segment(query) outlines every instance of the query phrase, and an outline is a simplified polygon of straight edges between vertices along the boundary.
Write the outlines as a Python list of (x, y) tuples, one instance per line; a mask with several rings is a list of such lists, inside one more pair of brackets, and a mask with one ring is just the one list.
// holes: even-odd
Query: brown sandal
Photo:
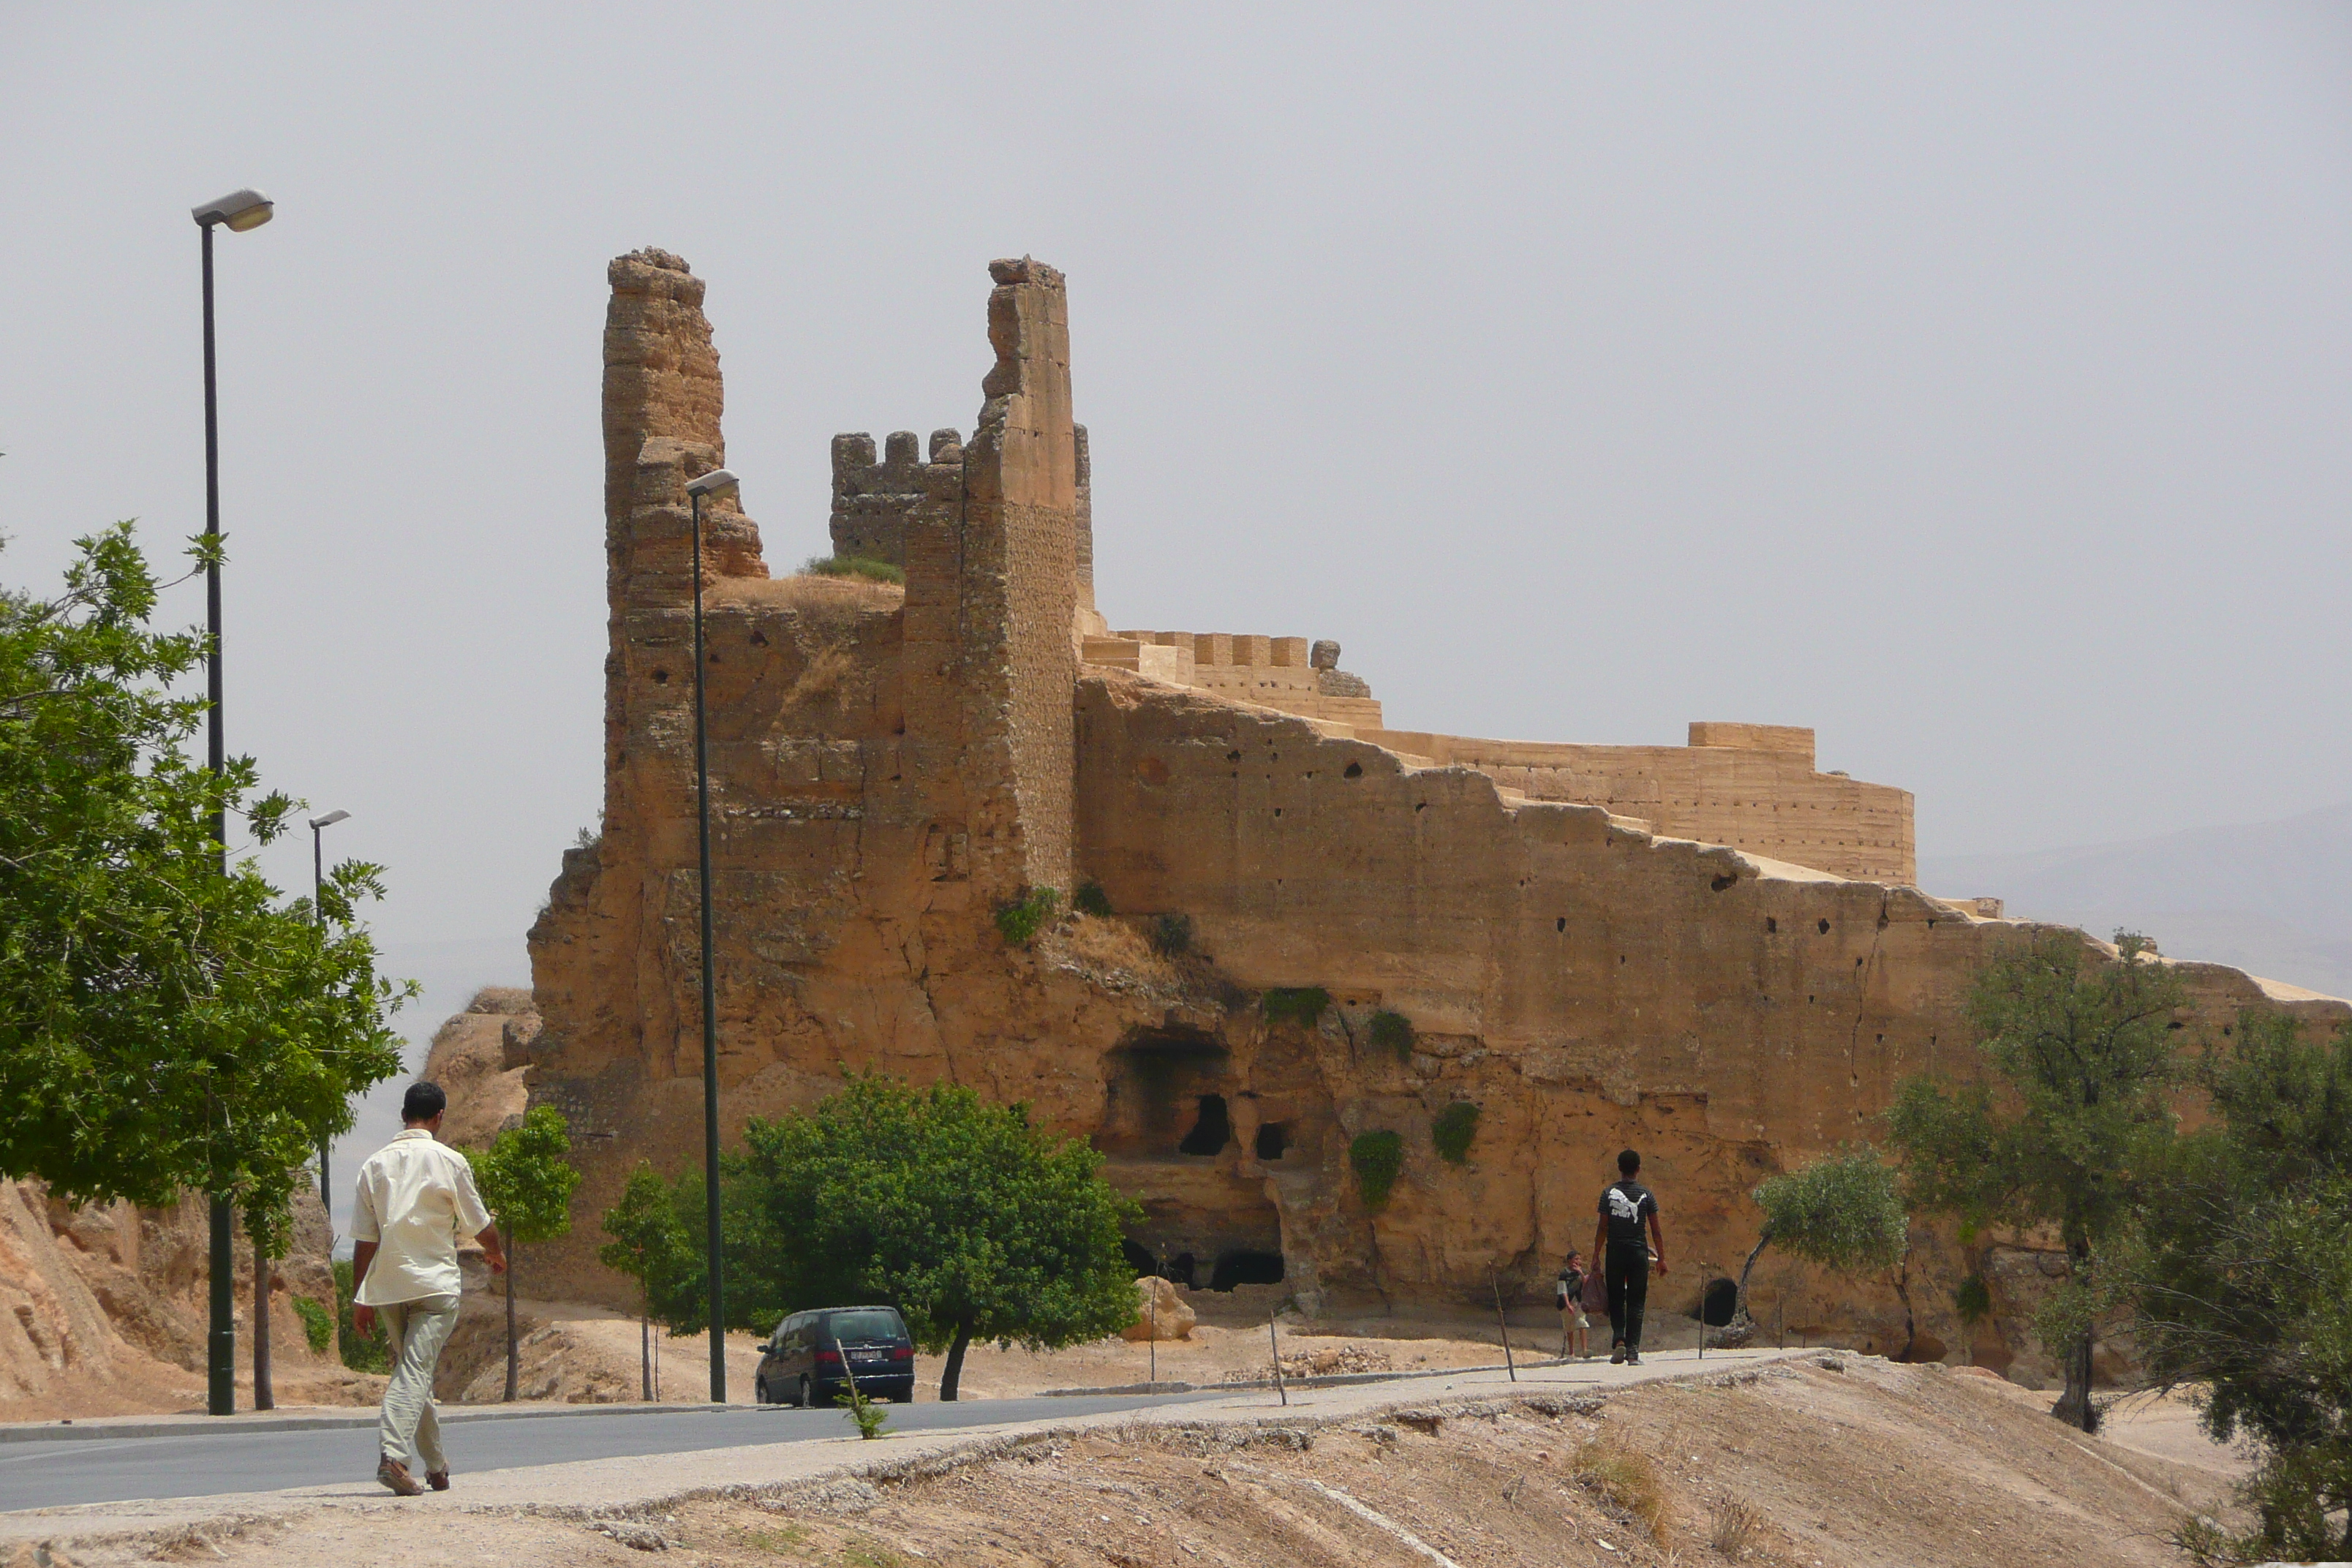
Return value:
[(421, 1495), (425, 1489), (419, 1485), (404, 1464), (392, 1458), (387, 1455), (381, 1455), (375, 1478), (396, 1495), (406, 1497)]
[(450, 1487), (449, 1472), (446, 1470), (427, 1471), (425, 1479), (428, 1485), (434, 1491), (446, 1491)]

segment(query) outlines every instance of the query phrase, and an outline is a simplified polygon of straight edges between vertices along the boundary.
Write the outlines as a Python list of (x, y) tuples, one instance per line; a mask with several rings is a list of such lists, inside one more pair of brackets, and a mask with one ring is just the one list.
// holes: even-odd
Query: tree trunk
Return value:
[(254, 1362), (253, 1406), (256, 1410), (274, 1409), (269, 1306), (269, 1260), (265, 1254), (260, 1241), (254, 1243), (254, 1298), (252, 1339)]
[(1899, 1363), (1907, 1362), (1916, 1342), (1916, 1318), (1912, 1302), (1907, 1288), (1907, 1253), (1905, 1261), (1897, 1266), (1894, 1273), (1894, 1287), (1906, 1310), (1906, 1341), (1903, 1348), (1893, 1360)]
[(518, 1397), (519, 1370), (515, 1295), (516, 1291), (517, 1261), (510, 1227), (501, 1226), (508, 1265), (505, 1276), (506, 1352), (505, 1402), (515, 1402)]
[[(2095, 1325), (2086, 1325), (2081, 1337), (2064, 1354), (2064, 1387), (2060, 1400), (2051, 1413), (2057, 1418), (2087, 1433), (2095, 1432), (2098, 1415), (2091, 1402), (2092, 1373), (2095, 1337)], [(2078, 1280), (2087, 1269), (2089, 1258), (2088, 1242), (2073, 1242), (2068, 1245), (2072, 1278)]]
[(1769, 1224), (1760, 1235), (1758, 1241), (1746, 1258), (1738, 1280), (1734, 1320), (1748, 1316), (1748, 1297), (1749, 1277), (1756, 1261), (1772, 1239)]
[(645, 1402), (651, 1403), (654, 1396), (652, 1376), (651, 1344), (649, 1317), (641, 1301), (641, 1372), (642, 1397)]
[(942, 1402), (957, 1401), (960, 1376), (964, 1356), (971, 1337), (971, 1330), (968, 1321), (959, 1321), (942, 1374), (940, 1397)]

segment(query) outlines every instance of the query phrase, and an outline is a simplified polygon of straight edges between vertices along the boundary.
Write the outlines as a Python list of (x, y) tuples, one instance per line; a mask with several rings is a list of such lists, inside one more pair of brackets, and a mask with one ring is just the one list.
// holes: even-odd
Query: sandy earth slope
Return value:
[(1643, 1385), (1604, 1400), (1562, 1393), (1466, 1405), (1412, 1404), (1318, 1426), (1206, 1420), (1192, 1426), (1123, 1426), (996, 1449), (902, 1482), (834, 1481), (759, 1497), (682, 1501), (606, 1521), (409, 1509), (391, 1500), (312, 1510), (198, 1544), (153, 1542), (147, 1557), (96, 1551), (74, 1560), (86, 1564), (193, 1557), (269, 1568), (323, 1563), (626, 1564), (656, 1549), (668, 1563), (898, 1568), (940, 1562), (1000, 1568), (1110, 1564), (1118, 1568), (1298, 1568), (1368, 1564), (1490, 1568), (1744, 1563), (1782, 1568), (1937, 1568), (2019, 1563), (2146, 1568), (2181, 1561), (2164, 1540), (2187, 1508), (2212, 1506), (2216, 1483), (2210, 1472), (2066, 1431), (1982, 1376), (1833, 1355), (1696, 1382)]

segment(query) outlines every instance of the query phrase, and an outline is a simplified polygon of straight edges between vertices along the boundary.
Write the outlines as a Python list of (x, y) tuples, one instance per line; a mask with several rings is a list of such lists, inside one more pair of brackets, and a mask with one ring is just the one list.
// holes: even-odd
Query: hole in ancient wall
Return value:
[(1284, 1277), (1283, 1260), (1280, 1253), (1249, 1249), (1237, 1249), (1220, 1254), (1216, 1261), (1209, 1288), (1213, 1290), (1228, 1291), (1240, 1285), (1280, 1283)]
[(1730, 1323), (1737, 1308), (1738, 1288), (1735, 1281), (1726, 1277), (1718, 1277), (1706, 1285), (1700, 1306), (1700, 1315), (1704, 1323), (1711, 1327), (1725, 1327)]
[(1189, 1155), (1215, 1155), (1232, 1140), (1232, 1127), (1226, 1101), (1223, 1095), (1212, 1093), (1201, 1096), (1198, 1102), (1198, 1115), (1193, 1126), (1179, 1143), (1179, 1152)]
[(1821, 934), (1828, 934), (1832, 925), (1827, 919), (1818, 921), (1817, 929)]
[(1260, 1124), (1255, 1136), (1255, 1156), (1262, 1161), (1277, 1161), (1282, 1158), (1289, 1143), (1288, 1130), (1286, 1124), (1277, 1121)]
[(1778, 932), (1777, 919), (1772, 917), (1767, 917), (1766, 927), (1768, 934)]
[(1719, 892), (1726, 890), (1735, 885), (1738, 879), (1735, 876), (1716, 876), (1711, 882), (1712, 890)]
[(1201, 1097), (1223, 1092), (1230, 1068), (1229, 1053), (1212, 1035), (1181, 1028), (1139, 1029), (1104, 1058), (1105, 1101), (1103, 1122), (1092, 1138), (1096, 1147), (1108, 1155), (1169, 1159), (1197, 1121)]
[(1362, 768), (1360, 763), (1350, 762), (1343, 771), (1343, 778), (1353, 779), (1362, 776)]
[(1555, 929), (1557, 932), (1564, 932), (1567, 925), (1566, 918), (1564, 916), (1556, 918)]
[(662, 669), (656, 669), (652, 672), (652, 679), (656, 685), (666, 685), (669, 678), (668, 671)]

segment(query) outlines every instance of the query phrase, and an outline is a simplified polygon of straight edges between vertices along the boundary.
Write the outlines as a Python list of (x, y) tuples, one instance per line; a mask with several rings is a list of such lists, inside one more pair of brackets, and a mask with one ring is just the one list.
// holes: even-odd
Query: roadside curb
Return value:
[[(1517, 1363), (1516, 1368), (1501, 1363), (1449, 1368), (1376, 1371), (1350, 1373), (1331, 1373), (1282, 1378), (1281, 1387), (1308, 1389), (1491, 1373), (1506, 1373), (1591, 1363), (1606, 1358), (1553, 1358)], [(1272, 1377), (1204, 1384), (1176, 1381), (1166, 1381), (1097, 1387), (1074, 1387), (1042, 1391), (1035, 1397), (1072, 1397), (1189, 1393), (1243, 1392), (1276, 1389), (1276, 1381)]]
[[(373, 1406), (354, 1409), (352, 1415), (308, 1414), (281, 1416), (264, 1412), (224, 1418), (200, 1415), (106, 1424), (107, 1417), (89, 1422), (68, 1421), (0, 1426), (0, 1443), (111, 1440), (188, 1436), (214, 1436), (374, 1427), (379, 1418)], [(467, 1424), (498, 1420), (713, 1413), (755, 1409), (750, 1405), (699, 1404), (627, 1404), (492, 1406), (436, 1406), (436, 1414), (444, 1424)]]

